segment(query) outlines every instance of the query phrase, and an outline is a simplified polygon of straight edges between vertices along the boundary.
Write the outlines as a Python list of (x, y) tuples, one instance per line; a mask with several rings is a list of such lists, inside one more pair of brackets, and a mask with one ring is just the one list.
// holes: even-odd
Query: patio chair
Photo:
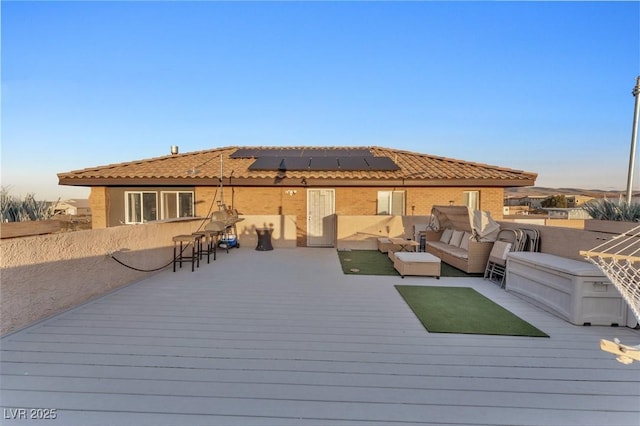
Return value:
[(511, 229), (501, 229), (497, 236), (497, 241), (501, 241), (506, 242), (511, 244), (511, 251), (524, 251), (527, 245), (527, 234), (519, 228), (515, 228)]
[(540, 235), (538, 229), (528, 228), (518, 228), (527, 235), (527, 243), (524, 251), (535, 252), (539, 252), (540, 239)]
[(501, 285), (499, 286), (504, 289), (506, 273), (506, 264), (507, 254), (512, 251), (513, 243), (502, 241), (496, 241), (491, 250), (484, 274), (484, 278)]

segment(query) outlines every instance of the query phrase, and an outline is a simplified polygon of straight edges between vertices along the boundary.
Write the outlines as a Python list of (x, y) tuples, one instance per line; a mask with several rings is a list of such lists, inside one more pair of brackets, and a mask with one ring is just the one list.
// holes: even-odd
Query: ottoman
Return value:
[(429, 253), (421, 252), (396, 252), (394, 258), (394, 267), (400, 274), (403, 279), (405, 275), (418, 276), (430, 276), (440, 278), (441, 259)]

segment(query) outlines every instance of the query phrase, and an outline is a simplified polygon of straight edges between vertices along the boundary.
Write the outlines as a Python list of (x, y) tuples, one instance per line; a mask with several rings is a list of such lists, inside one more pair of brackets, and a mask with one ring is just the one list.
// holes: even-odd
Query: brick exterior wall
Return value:
[[(376, 215), (378, 191), (405, 190), (405, 215), (429, 215), (434, 205), (449, 205), (451, 200), (456, 205), (463, 205), (464, 191), (480, 191), (480, 209), (489, 211), (495, 220), (502, 220), (504, 188), (481, 188), (471, 187), (449, 188), (437, 188), (411, 187), (407, 188), (381, 187), (370, 188), (356, 187), (337, 187), (335, 191), (335, 207), (337, 215)], [(237, 209), (240, 214), (253, 215), (295, 215), (297, 222), (297, 246), (306, 246), (307, 203), (306, 198), (307, 189), (303, 187), (224, 187), (224, 200), (226, 205)], [(212, 198), (215, 194), (214, 209), (218, 209), (216, 202), (220, 199), (219, 189), (211, 187), (197, 187), (196, 192), (196, 214), (205, 216), (211, 204)]]
[(230, 187), (224, 189), (224, 196), (225, 202), (228, 206), (232, 206), (238, 210), (239, 214), (256, 215), (296, 215), (297, 227), (296, 237), (298, 246), (306, 246), (306, 207), (306, 189), (298, 187)]
[[(480, 191), (480, 209), (490, 211), (494, 220), (502, 220), (504, 189), (500, 188), (454, 187), (336, 187), (335, 192), (335, 209), (337, 215), (375, 215), (377, 211), (377, 201), (378, 191), (405, 190), (405, 214), (409, 216), (414, 215), (429, 215), (434, 205), (449, 205), (452, 200), (454, 205), (462, 205), (464, 201), (464, 191)], [(229, 186), (223, 188), (225, 204), (238, 210), (239, 214), (252, 215), (292, 215), (296, 217), (297, 225), (297, 246), (307, 246), (307, 187), (233, 187)], [(93, 187), (89, 198), (92, 211), (93, 229), (103, 228), (114, 225), (109, 223), (108, 210), (112, 207), (109, 201), (109, 187)], [(195, 215), (204, 217), (219, 209), (217, 203), (221, 198), (220, 187), (206, 187), (195, 187)], [(113, 205), (118, 205), (122, 211), (121, 203), (117, 202)]]
[(194, 192), (195, 204), (195, 215), (201, 217), (209, 217), (213, 211), (217, 211), (218, 207), (216, 204), (217, 199), (215, 199), (217, 187), (196, 187)]
[(108, 221), (109, 207), (108, 187), (92, 187), (89, 197), (89, 202), (92, 214), (92, 229), (108, 228), (109, 224)]

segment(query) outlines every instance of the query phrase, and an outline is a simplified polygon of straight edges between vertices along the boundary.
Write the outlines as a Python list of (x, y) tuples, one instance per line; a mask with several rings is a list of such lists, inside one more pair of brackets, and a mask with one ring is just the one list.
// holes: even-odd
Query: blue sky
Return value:
[(383, 146), (537, 172), (537, 186), (624, 189), (626, 185), (634, 102), (631, 91), (640, 72), (640, 2), (89, 2), (2, 2), (2, 184), (16, 194), (36, 193), (36, 198), (87, 197), (89, 190), (58, 186), (56, 173), (95, 166), (167, 155), (172, 144), (184, 152), (236, 145)]

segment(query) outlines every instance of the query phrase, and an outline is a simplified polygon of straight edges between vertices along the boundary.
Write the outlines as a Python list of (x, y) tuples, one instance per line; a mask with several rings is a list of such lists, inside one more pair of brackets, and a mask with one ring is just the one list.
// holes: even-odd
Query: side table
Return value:
[(256, 232), (258, 237), (258, 241), (256, 249), (258, 251), (268, 251), (273, 250), (272, 242), (271, 241), (271, 237), (273, 229), (271, 228), (256, 228)]

